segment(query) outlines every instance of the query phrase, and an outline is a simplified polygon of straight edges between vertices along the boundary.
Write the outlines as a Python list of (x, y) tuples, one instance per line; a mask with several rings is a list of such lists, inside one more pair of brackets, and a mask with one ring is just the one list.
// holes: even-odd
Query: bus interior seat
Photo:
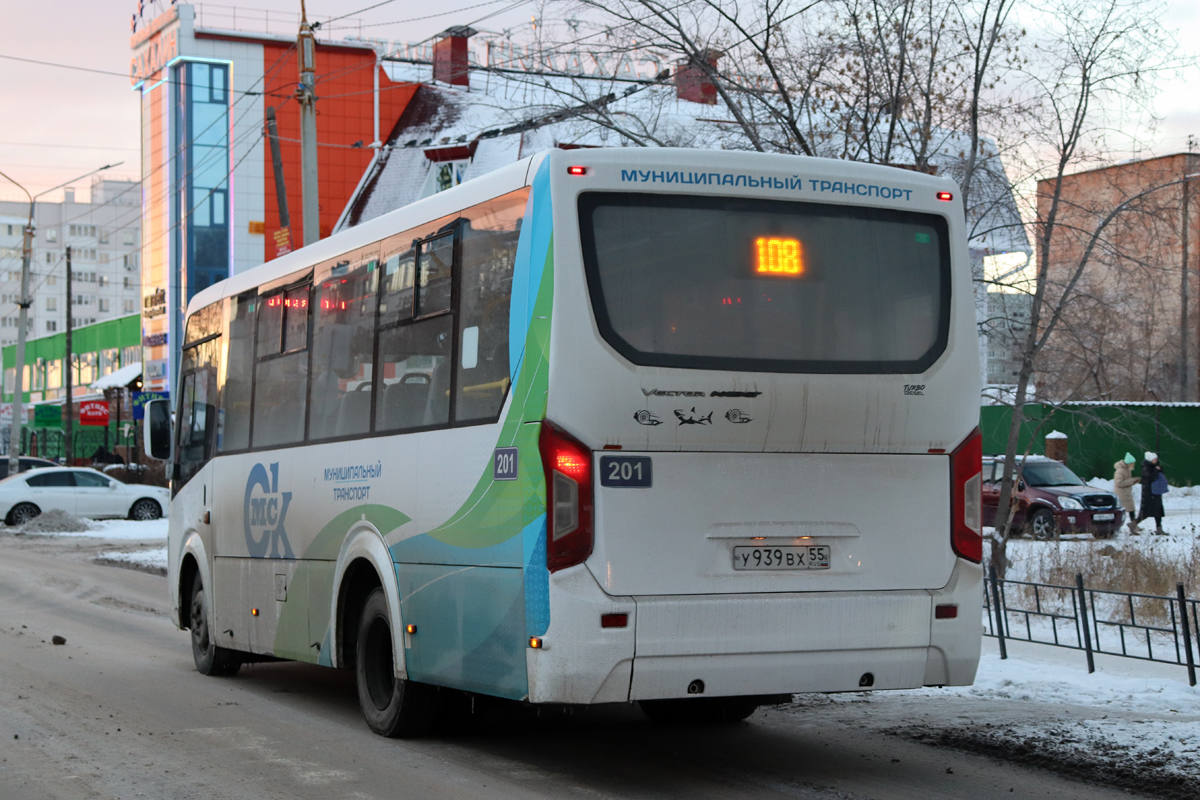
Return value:
[(415, 372), (405, 374), (400, 382), (387, 386), (384, 396), (384, 422), (381, 429), (391, 430), (416, 428), (424, 424), (425, 411), (431, 379), (428, 373)]
[(451, 361), (443, 358), (434, 368), (431, 378), (425, 412), (424, 425), (434, 425), (445, 424), (449, 418), (449, 390)]
[(341, 398), (334, 428), (334, 435), (340, 436), (358, 433), (364, 433), (369, 430), (372, 394), (370, 381), (366, 381), (354, 390), (347, 391)]

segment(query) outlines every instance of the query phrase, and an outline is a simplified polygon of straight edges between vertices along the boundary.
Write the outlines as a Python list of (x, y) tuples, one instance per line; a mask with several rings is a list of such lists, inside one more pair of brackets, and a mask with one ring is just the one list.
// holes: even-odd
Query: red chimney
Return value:
[(710, 76), (709, 70), (716, 70), (718, 60), (723, 54), (720, 50), (706, 49), (677, 65), (675, 73), (677, 96), (680, 99), (703, 104), (717, 104), (717, 89)]
[(468, 38), (478, 32), (467, 26), (453, 26), (442, 33), (440, 38), (433, 46), (433, 80), (453, 85), (469, 86), (468, 49)]

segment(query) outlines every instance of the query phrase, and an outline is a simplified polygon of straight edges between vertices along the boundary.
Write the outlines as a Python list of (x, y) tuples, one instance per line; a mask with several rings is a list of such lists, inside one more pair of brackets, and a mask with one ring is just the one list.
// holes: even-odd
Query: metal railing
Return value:
[(987, 619), (984, 634), (997, 638), (1002, 659), (1007, 658), (1006, 640), (1016, 640), (1086, 651), (1089, 674), (1095, 671), (1094, 654), (1102, 654), (1186, 666), (1190, 685), (1196, 686), (1197, 643), (1196, 634), (1200, 627), (1200, 599), (1187, 597), (1182, 583), (1177, 584), (1176, 596), (1162, 596), (1085, 587), (1082, 574), (1076, 574), (1075, 586), (998, 579), (993, 566), (985, 578), (984, 605)]

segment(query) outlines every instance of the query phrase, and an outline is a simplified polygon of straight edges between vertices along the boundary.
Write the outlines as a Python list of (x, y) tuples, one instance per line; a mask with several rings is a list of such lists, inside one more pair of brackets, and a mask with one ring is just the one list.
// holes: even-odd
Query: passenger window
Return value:
[(80, 487), (99, 488), (108, 488), (110, 484), (110, 480), (106, 477), (98, 473), (83, 471), (74, 471), (75, 484)]
[(454, 236), (452, 232), (430, 240), (422, 242), (418, 250), (417, 271), (417, 289), (415, 317), (421, 317), (451, 310), (454, 252)]
[(253, 410), (252, 445), (256, 447), (274, 446), (303, 441), (306, 410), (308, 353), (306, 349), (309, 305), (309, 287), (308, 283), (266, 296), (259, 307), (258, 338)]
[(369, 248), (358, 253), (325, 265), (318, 270), (314, 294), (309, 439), (317, 439), (369, 432), (372, 402), (372, 367), (378, 274), (378, 248)]
[(398, 431), (446, 424), (449, 420), (450, 360), (452, 329), (452, 318), (449, 314), (384, 330), (379, 333), (379, 372), (382, 377), (376, 411), (376, 431)]
[(384, 326), (412, 318), (416, 268), (416, 249), (410, 243), (402, 249), (384, 256), (382, 271), (383, 290), (379, 308), (379, 324)]
[(37, 488), (58, 487), (71, 487), (75, 485), (73, 473), (69, 471), (54, 472), (31, 476), (27, 480), (27, 485)]
[(529, 189), (523, 189), (463, 211), (461, 231), (462, 273), (458, 319), (461, 344), (456, 387), (455, 419), (460, 422), (493, 421), (500, 413), (509, 387), (510, 375), (508, 330), (513, 273), (518, 240)]
[(244, 449), (250, 446), (251, 395), (254, 360), (253, 353), (253, 330), (256, 295), (254, 291), (229, 299), (229, 320), (227, 354), (221, 393), (221, 411), (218, 429), (218, 451), (230, 451)]

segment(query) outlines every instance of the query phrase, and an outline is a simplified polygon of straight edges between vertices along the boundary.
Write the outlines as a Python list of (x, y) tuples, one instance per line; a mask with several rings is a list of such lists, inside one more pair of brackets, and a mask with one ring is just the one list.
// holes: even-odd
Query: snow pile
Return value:
[(164, 518), (159, 520), (137, 521), (124, 519), (102, 520), (92, 520), (89, 532), (60, 531), (46, 532), (66, 536), (84, 536), (114, 540), (155, 540), (166, 541), (168, 529), (168, 521)]
[(67, 532), (74, 533), (86, 532), (92, 530), (92, 526), (90, 522), (59, 509), (50, 509), (24, 524), (17, 527), (18, 531), (28, 534), (63, 533)]
[(168, 564), (167, 548), (165, 547), (133, 551), (109, 551), (98, 554), (95, 559), (97, 562), (130, 568), (161, 575), (166, 575)]

